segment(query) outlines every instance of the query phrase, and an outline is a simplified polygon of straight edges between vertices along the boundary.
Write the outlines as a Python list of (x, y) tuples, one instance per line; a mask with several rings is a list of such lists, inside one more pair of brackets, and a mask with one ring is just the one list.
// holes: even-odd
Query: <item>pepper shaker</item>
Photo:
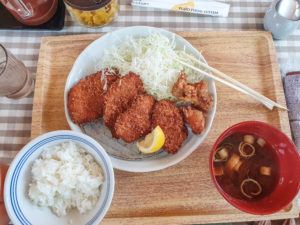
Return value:
[(284, 39), (288, 37), (291, 33), (299, 27), (300, 21), (300, 0), (275, 0), (271, 5), (266, 12), (264, 19), (264, 29), (271, 32), (273, 36), (274, 39)]

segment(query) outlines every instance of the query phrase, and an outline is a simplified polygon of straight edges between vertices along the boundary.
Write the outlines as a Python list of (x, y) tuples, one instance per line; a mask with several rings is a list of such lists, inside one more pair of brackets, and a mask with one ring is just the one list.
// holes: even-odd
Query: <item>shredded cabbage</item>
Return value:
[(158, 33), (153, 33), (146, 37), (135, 38), (130, 36), (124, 39), (122, 43), (114, 46), (106, 50), (102, 59), (96, 69), (104, 69), (110, 67), (114, 67), (118, 68), (121, 74), (124, 75), (131, 71), (139, 75), (144, 83), (144, 86), (147, 92), (158, 100), (165, 99), (175, 100), (174, 96), (171, 93), (172, 88), (177, 79), (180, 72), (185, 71), (188, 82), (197, 82), (202, 79), (202, 75), (186, 67), (173, 59), (177, 56), (185, 59), (184, 61), (192, 65), (196, 64), (182, 54), (186, 49), (177, 49), (174, 41), (175, 37), (171, 40), (167, 37)]

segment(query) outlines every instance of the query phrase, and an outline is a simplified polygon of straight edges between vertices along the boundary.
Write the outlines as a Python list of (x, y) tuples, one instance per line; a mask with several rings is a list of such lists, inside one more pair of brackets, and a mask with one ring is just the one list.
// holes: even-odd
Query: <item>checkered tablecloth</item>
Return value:
[[(182, 13), (159, 10), (132, 7), (129, 0), (120, 0), (121, 7), (118, 18), (110, 25), (100, 29), (91, 29), (82, 27), (72, 21), (69, 15), (66, 16), (65, 26), (63, 30), (59, 31), (44, 31), (4, 30), (0, 31), (0, 42), (26, 64), (31, 73), (35, 74), (37, 63), (41, 37), (44, 36), (73, 34), (97, 32), (106, 32), (122, 27), (138, 25), (144, 25), (164, 28), (173, 31), (183, 31), (228, 30), (263, 30), (262, 24), (264, 13), (271, 2), (270, 0), (228, 0), (227, 2), (231, 4), (230, 12), (228, 18), (207, 17)], [(30, 138), (32, 108), (33, 94), (26, 98), (18, 100), (12, 100), (4, 97), (0, 97), (0, 161), (9, 163), (15, 155)], [(275, 41), (279, 63), (283, 74), (287, 71), (296, 70), (300, 70), (300, 28), (286, 40)]]

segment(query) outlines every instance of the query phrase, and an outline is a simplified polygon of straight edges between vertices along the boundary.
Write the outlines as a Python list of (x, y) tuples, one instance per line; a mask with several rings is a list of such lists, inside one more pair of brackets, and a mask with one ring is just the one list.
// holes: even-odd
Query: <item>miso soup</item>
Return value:
[(214, 157), (214, 174), (218, 183), (224, 191), (234, 198), (253, 201), (258, 200), (270, 194), (274, 189), (278, 181), (278, 160), (275, 152), (271, 145), (261, 138), (252, 134), (236, 133), (227, 137), (218, 147)]

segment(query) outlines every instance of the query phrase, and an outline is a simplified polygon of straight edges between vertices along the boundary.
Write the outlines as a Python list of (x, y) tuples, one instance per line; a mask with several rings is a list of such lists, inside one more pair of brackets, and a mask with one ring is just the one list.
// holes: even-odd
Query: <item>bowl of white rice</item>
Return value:
[(109, 208), (113, 197), (114, 187), (114, 174), (112, 164), (110, 158), (100, 144), (90, 137), (81, 133), (70, 131), (53, 131), (40, 136), (34, 139), (25, 146), (17, 155), (11, 164), (6, 176), (4, 190), (4, 195), (5, 205), (9, 216), (14, 225), (25, 225), (36, 224), (51, 225), (55, 224), (64, 225), (98, 225), (105, 215)]

